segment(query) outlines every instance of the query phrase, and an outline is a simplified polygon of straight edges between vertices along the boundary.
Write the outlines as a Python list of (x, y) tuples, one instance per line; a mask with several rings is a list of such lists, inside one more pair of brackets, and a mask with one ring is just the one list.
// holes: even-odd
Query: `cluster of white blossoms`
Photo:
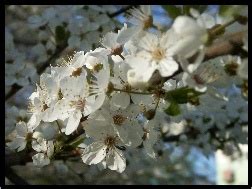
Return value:
[[(32, 157), (34, 164), (42, 167), (49, 164), (51, 159), (58, 155), (64, 147), (64, 142), (69, 141), (61, 138), (80, 137), (83, 132), (86, 139), (78, 147), (82, 149), (81, 159), (87, 165), (98, 164), (98, 168), (107, 168), (122, 173), (126, 167), (126, 153), (132, 149), (143, 149), (144, 153), (152, 158), (156, 158), (155, 144), (166, 127), (184, 120), (188, 122), (189, 118), (195, 123), (194, 127), (201, 127), (202, 136), (209, 129), (217, 125), (220, 131), (232, 120), (240, 118), (237, 122), (247, 122), (247, 101), (240, 99), (239, 108), (233, 99), (220, 91), (221, 86), (227, 87), (235, 84), (246, 91), (244, 84), (247, 80), (247, 61), (235, 56), (222, 57), (204, 62), (205, 49), (209, 36), (207, 25), (201, 20), (186, 16), (178, 16), (168, 30), (157, 34), (151, 33), (148, 29), (154, 25), (150, 6), (146, 5), (130, 11), (132, 22), (135, 26), (130, 27), (126, 24), (117, 32), (107, 32), (100, 41), (102, 46), (86, 52), (82, 51), (76, 52), (73, 57), (57, 66), (51, 66), (49, 73), (43, 73), (40, 77), (40, 82), (36, 84), (36, 91), (29, 96), (29, 110), (31, 116), (28, 122), (18, 122), (16, 127), (17, 133), (16, 138), (8, 144), (11, 149), (23, 150), (29, 140), (36, 154)], [(77, 35), (87, 28), (82, 24), (87, 22), (90, 28), (98, 29), (93, 23), (83, 18), (69, 22), (77, 39), (71, 36), (70, 41), (80, 41)], [(55, 17), (53, 10), (47, 9), (49, 13), (41, 17), (31, 18), (32, 21), (36, 20), (37, 27), (51, 21), (51, 17)], [(163, 79), (174, 76), (178, 72), (183, 72), (172, 79), (164, 80), (159, 84), (153, 87), (149, 82), (157, 71)], [(196, 57), (193, 63), (188, 60), (192, 56)], [(103, 16), (100, 22), (105, 22)], [(37, 24), (39, 18), (42, 24)]]

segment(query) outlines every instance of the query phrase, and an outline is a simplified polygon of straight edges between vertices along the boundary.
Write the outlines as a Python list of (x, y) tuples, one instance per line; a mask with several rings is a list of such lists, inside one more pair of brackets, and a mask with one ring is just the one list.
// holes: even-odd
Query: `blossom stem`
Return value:
[(211, 33), (208, 34), (215, 36), (213, 35), (217, 34), (230, 25), (236, 22), (237, 20), (238, 19), (233, 19), (228, 22), (216, 28), (209, 32)]
[(157, 109), (160, 101), (160, 97), (158, 97), (158, 100), (155, 107), (154, 111), (156, 112)]
[(118, 91), (123, 92), (136, 94), (149, 95), (151, 95), (155, 93), (144, 92), (130, 91), (121, 89), (113, 88), (114, 91)]
[(85, 138), (84, 134), (81, 134), (81, 135), (77, 137), (69, 143), (65, 145), (76, 147), (81, 143), (83, 142)]
[(63, 134), (61, 130), (60, 126), (58, 122), (58, 120), (56, 120), (57, 125), (61, 135)]
[(124, 61), (125, 59), (120, 53), (119, 55)]

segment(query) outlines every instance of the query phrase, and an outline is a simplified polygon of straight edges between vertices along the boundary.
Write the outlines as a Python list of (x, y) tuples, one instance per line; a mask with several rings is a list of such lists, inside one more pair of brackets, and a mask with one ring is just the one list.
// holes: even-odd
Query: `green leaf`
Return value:
[(219, 13), (221, 16), (225, 16), (231, 13), (232, 13), (232, 11), (233, 7), (230, 5), (220, 5)]
[(172, 101), (170, 105), (164, 112), (171, 116), (175, 116), (180, 114), (181, 112), (179, 104), (174, 101)]
[(83, 142), (85, 138), (84, 134), (83, 134), (79, 136), (69, 143), (67, 144), (70, 146), (74, 147), (75, 148), (76, 147)]
[(179, 7), (174, 6), (176, 5), (162, 5), (165, 10), (166, 10), (168, 14), (171, 18), (175, 19), (177, 16), (182, 15), (182, 9)]
[(204, 93), (202, 93), (194, 90), (194, 89), (186, 87), (181, 87), (183, 88), (180, 88), (170, 91), (165, 94), (165, 100), (170, 101), (174, 101), (179, 104), (183, 104), (189, 102), (191, 99), (200, 95)]

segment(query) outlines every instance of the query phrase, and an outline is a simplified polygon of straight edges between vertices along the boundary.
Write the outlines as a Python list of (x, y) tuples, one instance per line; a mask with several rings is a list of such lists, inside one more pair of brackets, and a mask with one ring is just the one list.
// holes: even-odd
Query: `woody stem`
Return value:
[(145, 92), (144, 92), (130, 91), (121, 89), (113, 88), (114, 91), (126, 92), (127, 93), (138, 94), (147, 95), (151, 95), (155, 93)]

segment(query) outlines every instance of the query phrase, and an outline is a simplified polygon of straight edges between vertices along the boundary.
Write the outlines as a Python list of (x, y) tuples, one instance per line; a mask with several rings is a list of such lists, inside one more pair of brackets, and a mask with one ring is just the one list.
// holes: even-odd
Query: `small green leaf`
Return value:
[(233, 9), (234, 8), (230, 5), (220, 5), (219, 14), (222, 16), (226, 16), (233, 12), (232, 8)]
[(76, 147), (83, 142), (85, 138), (84, 134), (83, 134), (79, 136), (69, 143), (67, 144), (70, 146), (74, 147), (75, 148)]
[(174, 19), (180, 15), (182, 15), (182, 9), (179, 7), (174, 6), (176, 5), (163, 5), (163, 7), (167, 12), (170, 17)]
[(174, 101), (179, 104), (183, 104), (188, 102), (188, 101), (193, 98), (191, 97), (196, 97), (202, 94), (204, 94), (199, 92), (198, 92), (191, 88), (185, 87), (181, 87), (183, 88), (180, 88), (167, 92), (165, 96), (165, 100), (170, 101)]
[(165, 111), (165, 113), (169, 114), (167, 115), (175, 116), (180, 114), (181, 112), (179, 104), (174, 101), (173, 102), (172, 101), (170, 105)]

